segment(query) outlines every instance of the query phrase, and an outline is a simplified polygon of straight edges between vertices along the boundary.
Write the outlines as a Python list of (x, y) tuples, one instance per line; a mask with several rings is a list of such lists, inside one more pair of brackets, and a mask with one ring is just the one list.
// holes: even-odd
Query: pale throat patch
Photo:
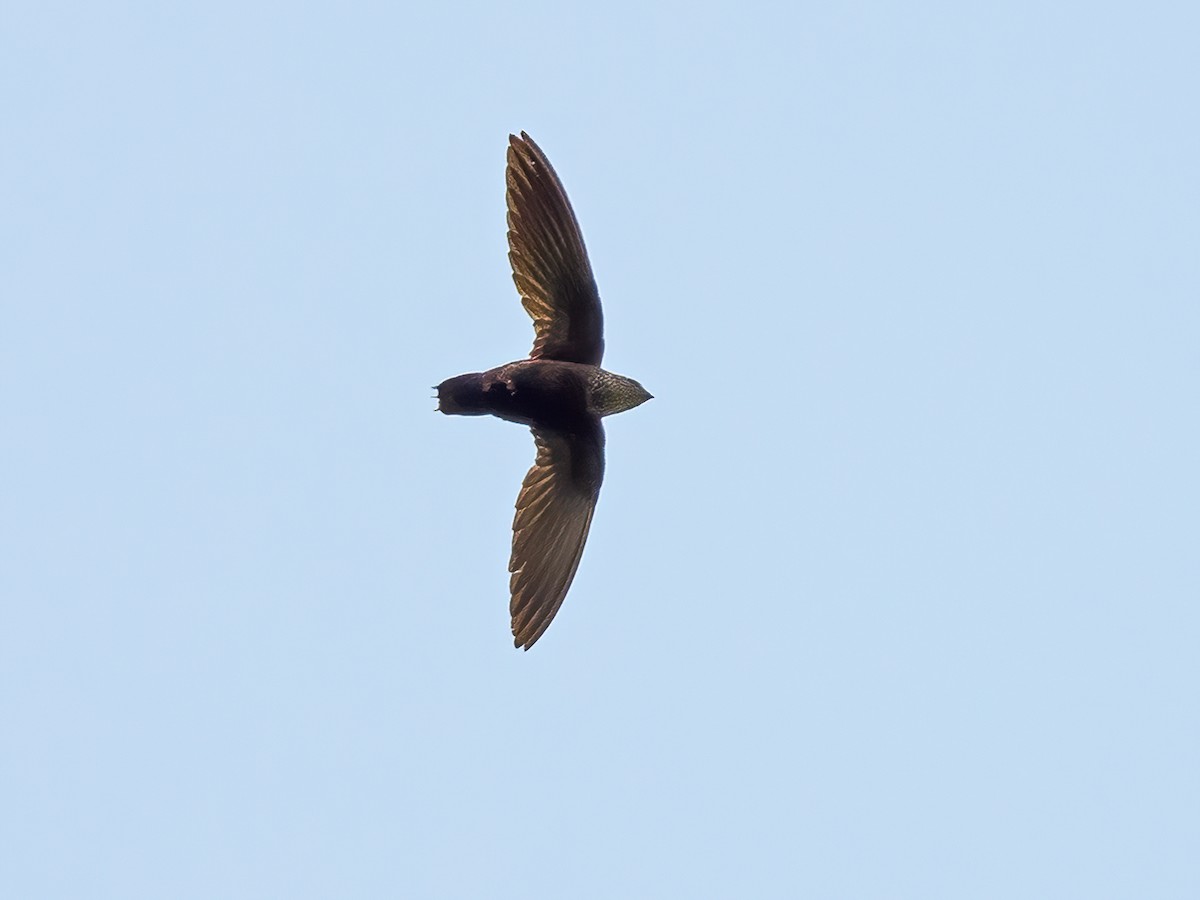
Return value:
[(650, 396), (636, 381), (598, 368), (588, 383), (588, 408), (591, 413), (602, 416), (610, 415), (631, 409), (646, 401)]

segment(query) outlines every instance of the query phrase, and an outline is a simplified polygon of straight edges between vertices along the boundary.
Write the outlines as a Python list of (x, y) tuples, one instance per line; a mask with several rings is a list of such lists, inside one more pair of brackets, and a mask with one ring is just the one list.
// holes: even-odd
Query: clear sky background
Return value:
[[(517, 3), (502, 4), (6, 4), (0, 42), (0, 893), (8, 898), (1196, 898), (1200, 893), (1200, 13), (1192, 3)], [(605, 305), (609, 368), (641, 380), (657, 399), (608, 422), (608, 476), (578, 578), (555, 624), (529, 654), (511, 648), (506, 575), (513, 501), (535, 451), (525, 428), (435, 414), (430, 384), (525, 356), (533, 337), (506, 268), (503, 167), (508, 132), (531, 133), (558, 167), (581, 221)]]

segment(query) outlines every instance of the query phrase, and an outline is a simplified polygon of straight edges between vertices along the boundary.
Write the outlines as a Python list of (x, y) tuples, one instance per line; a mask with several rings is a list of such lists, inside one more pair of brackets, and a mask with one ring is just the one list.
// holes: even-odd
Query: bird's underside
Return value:
[(636, 382), (600, 369), (604, 346), (602, 307), (580, 230), (561, 183), (543, 153), (527, 135), (510, 136), (506, 174), (510, 257), (514, 281), (536, 330), (530, 358), (489, 370), (448, 379), (438, 386), (439, 411), (457, 415), (491, 415), (530, 426), (538, 453), (517, 497), (510, 565), (510, 609), (515, 646), (528, 649), (539, 639), (555, 616), (574, 578), (588, 536), (604, 472), (604, 432), (600, 416), (634, 407), (650, 397)]

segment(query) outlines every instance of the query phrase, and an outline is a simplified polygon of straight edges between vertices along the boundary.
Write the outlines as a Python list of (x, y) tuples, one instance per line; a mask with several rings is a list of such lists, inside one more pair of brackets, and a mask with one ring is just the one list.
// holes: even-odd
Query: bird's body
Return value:
[(634, 380), (600, 369), (604, 345), (600, 300), (581, 235), (567, 197), (546, 157), (527, 135), (510, 136), (507, 168), (510, 262), (523, 305), (534, 320), (535, 342), (529, 359), (515, 361), (484, 372), (454, 376), (437, 387), (440, 412), (453, 415), (491, 415), (531, 427), (538, 453), (517, 499), (510, 573), (512, 628), (516, 645), (528, 649), (548, 627), (572, 582), (586, 541), (604, 473), (604, 432), (600, 418), (635, 407), (652, 397)]
[(462, 375), (445, 381), (439, 387), (439, 409), (447, 414), (470, 415), (493, 415), (506, 420), (531, 426), (570, 428), (575, 421), (583, 417), (602, 417), (632, 408), (647, 399), (636, 382), (596, 366), (556, 360), (528, 359), (512, 362), (485, 372)]

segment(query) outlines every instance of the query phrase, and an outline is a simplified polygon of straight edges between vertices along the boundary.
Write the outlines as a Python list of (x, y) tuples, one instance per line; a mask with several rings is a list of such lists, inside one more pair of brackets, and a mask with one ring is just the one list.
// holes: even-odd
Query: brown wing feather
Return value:
[(603, 354), (603, 323), (600, 299), (579, 226), (565, 192), (548, 159), (524, 131), (520, 137), (510, 135), (506, 173), (510, 260), (514, 279), (524, 307), (534, 321), (535, 341), (530, 357), (600, 365)]
[(562, 603), (576, 573), (590, 527), (603, 475), (603, 433), (598, 418), (585, 423), (586, 427), (567, 433), (541, 428), (532, 428), (537, 448), (537, 459), (525, 478), (516, 505), (510, 580), (512, 627), (515, 645), (528, 650), (546, 630)]

